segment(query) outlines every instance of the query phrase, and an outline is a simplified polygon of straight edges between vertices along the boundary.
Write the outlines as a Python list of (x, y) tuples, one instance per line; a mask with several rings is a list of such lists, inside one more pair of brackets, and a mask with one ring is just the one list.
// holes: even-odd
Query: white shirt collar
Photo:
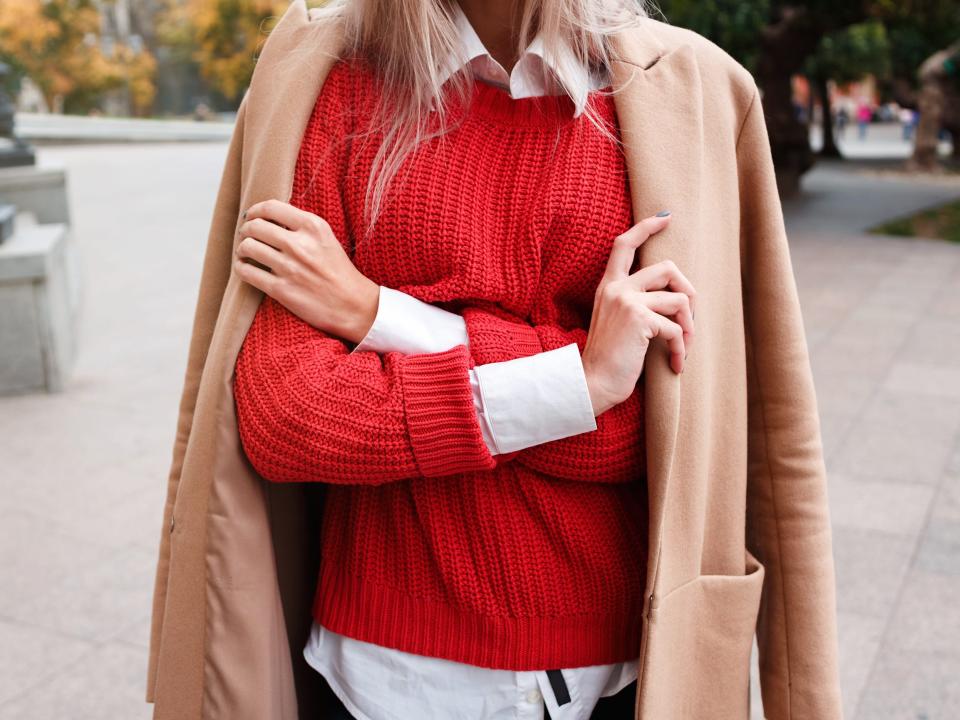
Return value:
[[(579, 116), (586, 104), (588, 92), (604, 87), (609, 81), (607, 73), (593, 71), (578, 61), (569, 49), (563, 49), (556, 60), (552, 62), (545, 56), (542, 37), (539, 32), (518, 60), (509, 75), (500, 63), (493, 58), (483, 44), (458, 2), (452, 2), (454, 18), (457, 27), (466, 63), (472, 66), (477, 79), (504, 88), (515, 99), (545, 95), (569, 94), (575, 105), (575, 116)], [(465, 65), (459, 64), (460, 58), (451, 56), (440, 74), (441, 84)]]

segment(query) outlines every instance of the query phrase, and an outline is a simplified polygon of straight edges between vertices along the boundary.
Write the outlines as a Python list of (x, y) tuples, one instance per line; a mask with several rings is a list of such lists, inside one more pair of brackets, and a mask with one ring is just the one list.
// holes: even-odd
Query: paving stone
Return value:
[(914, 392), (881, 388), (868, 400), (861, 412), (860, 419), (864, 421), (885, 423), (898, 432), (912, 432), (917, 431), (933, 434), (948, 441), (960, 432), (960, 402), (952, 398), (932, 395), (920, 394)]
[(905, 651), (946, 653), (960, 653), (958, 642), (960, 635), (960, 603), (956, 602), (960, 594), (960, 575), (939, 573), (913, 567), (907, 576), (885, 640), (885, 645), (895, 652)]
[(960, 523), (960, 442), (958, 442), (947, 461), (942, 483), (939, 489), (931, 517)]
[(833, 354), (822, 345), (820, 349), (810, 354), (819, 414), (825, 415), (856, 416), (877, 390), (878, 379), (883, 373), (878, 369), (875, 378), (866, 373), (837, 370), (832, 365)]
[(109, 643), (62, 670), (47, 682), (33, 687), (13, 700), (0, 706), (0, 720), (102, 720), (107, 719), (146, 720), (152, 716), (152, 706), (145, 702), (146, 656), (141, 650), (118, 643)]
[(0, 705), (18, 696), (32, 686), (41, 686), (79, 658), (95, 649), (92, 643), (69, 637), (39, 627), (18, 623), (5, 618), (0, 620), (0, 646), (3, 650), (0, 654)]
[[(4, 578), (0, 592), (0, 616), (9, 617), (14, 608), (30, 603), (64, 578), (84, 572), (96, 562), (103, 552), (102, 547), (61, 532), (40, 516), (18, 509), (5, 509), (0, 516), (0, 565), (3, 569)], [(34, 624), (43, 625), (45, 619), (41, 616), (24, 614), (20, 619), (28, 619)]]
[(923, 652), (889, 651), (883, 647), (878, 662), (861, 697), (857, 713), (851, 720), (952, 720), (960, 716), (960, 655)]
[(104, 641), (114, 637), (141, 619), (151, 606), (156, 557), (155, 553), (138, 547), (130, 547), (119, 550), (102, 550), (92, 563), (50, 579), (43, 588), (6, 603), (4, 613), (7, 617), (24, 622), (33, 622), (65, 635), (93, 641)]
[(960, 367), (948, 366), (942, 366), (924, 362), (919, 352), (914, 352), (916, 362), (900, 361), (893, 366), (884, 384), (885, 389), (907, 392), (913, 392), (939, 398), (960, 401)]
[(843, 697), (844, 717), (853, 718), (858, 704), (880, 650), (885, 623), (883, 618), (848, 612), (839, 612), (837, 617), (839, 638), (841, 685)]
[(880, 618), (887, 618), (895, 605), (900, 587), (907, 574), (916, 539), (877, 531), (835, 526), (833, 531), (838, 611)]
[(952, 437), (947, 437), (946, 432), (933, 433), (900, 426), (885, 421), (863, 420), (854, 425), (847, 434), (842, 445), (831, 457), (831, 471), (864, 479), (932, 484), (937, 484), (952, 449)]
[(922, 536), (915, 563), (916, 568), (944, 575), (951, 575), (960, 577), (960, 521), (946, 519), (939, 517), (932, 517)]
[(143, 650), (148, 650), (151, 630), (151, 617), (148, 611), (143, 617), (126, 627), (114, 637), (114, 641), (125, 643)]
[(931, 504), (936, 493), (936, 488), (922, 484), (873, 481), (847, 477), (839, 473), (832, 473), (830, 477), (828, 492), (832, 522), (834, 526), (916, 537), (924, 527)]
[[(857, 415), (850, 414), (826, 413), (821, 409), (819, 414), (821, 429), (821, 438), (828, 467), (830, 466), (830, 458), (842, 444), (848, 431), (853, 427)], [(821, 404), (820, 397), (817, 405)]]
[[(960, 324), (955, 317), (944, 316), (924, 319), (914, 325), (907, 339), (907, 344), (925, 364), (942, 365), (946, 367), (960, 367)], [(937, 303), (931, 303), (935, 307)]]

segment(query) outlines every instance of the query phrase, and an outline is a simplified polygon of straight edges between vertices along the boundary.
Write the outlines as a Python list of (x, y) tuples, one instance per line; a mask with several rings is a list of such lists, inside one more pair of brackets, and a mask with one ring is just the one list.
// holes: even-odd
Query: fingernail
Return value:
[(671, 215), (670, 211), (666, 210), (665, 210), (658, 212), (655, 217), (665, 217)]

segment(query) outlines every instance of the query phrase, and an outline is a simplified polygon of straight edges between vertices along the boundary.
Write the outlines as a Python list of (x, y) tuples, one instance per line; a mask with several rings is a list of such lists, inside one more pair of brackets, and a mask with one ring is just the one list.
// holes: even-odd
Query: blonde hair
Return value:
[[(376, 69), (383, 90), (371, 120), (369, 133), (382, 131), (383, 142), (377, 149), (366, 191), (366, 238), (370, 235), (382, 208), (388, 186), (407, 155), (422, 142), (449, 130), (445, 108), (450, 97), (463, 102), (469, 98), (476, 78), (468, 65), (445, 81), (441, 72), (448, 57), (457, 57), (463, 66), (459, 37), (452, 10), (457, 0), (331, 0), (310, 12), (316, 19), (337, 16), (344, 24), (344, 54), (364, 57)], [(616, 52), (609, 41), (609, 36), (633, 26), (647, 16), (645, 0), (515, 0), (516, 53), (518, 57), (540, 31), (543, 37), (543, 53), (549, 61), (565, 50), (589, 68), (608, 67)], [(583, 111), (585, 117), (613, 142), (619, 141), (605, 126), (589, 102)], [(432, 115), (440, 122), (438, 131), (428, 132)]]

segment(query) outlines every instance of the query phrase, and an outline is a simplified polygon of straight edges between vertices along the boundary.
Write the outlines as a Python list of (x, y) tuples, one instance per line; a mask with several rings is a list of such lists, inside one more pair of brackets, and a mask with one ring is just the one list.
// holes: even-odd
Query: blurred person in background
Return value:
[(857, 108), (858, 136), (860, 140), (866, 140), (868, 129), (873, 117), (872, 108), (865, 100), (861, 100)]
[(908, 141), (912, 140), (916, 126), (918, 114), (914, 109), (904, 107), (899, 110), (898, 117), (902, 127), (902, 134), (903, 140)]

